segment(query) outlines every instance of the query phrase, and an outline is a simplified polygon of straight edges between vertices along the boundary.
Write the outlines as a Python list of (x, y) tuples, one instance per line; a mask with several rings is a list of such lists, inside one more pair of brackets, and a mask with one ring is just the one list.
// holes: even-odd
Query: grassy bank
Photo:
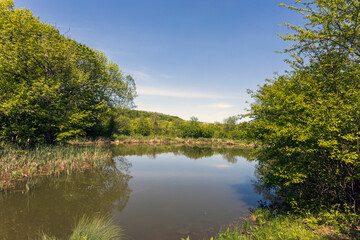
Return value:
[(123, 135), (116, 135), (111, 139), (100, 139), (94, 140), (84, 139), (77, 139), (69, 141), (68, 143), (74, 145), (92, 145), (115, 144), (136, 144), (140, 143), (153, 144), (198, 144), (207, 145), (205, 144), (214, 145), (223, 145), (246, 146), (254, 146), (254, 144), (249, 144), (244, 141), (240, 140), (236, 140), (216, 138), (174, 138), (166, 136), (149, 136), (135, 135), (131, 136)]
[[(341, 213), (335, 210), (327, 212), (319, 213), (315, 215), (309, 214), (302, 216), (290, 214), (282, 214), (274, 215), (269, 210), (260, 208), (250, 213), (250, 216), (240, 225), (236, 225), (228, 228), (224, 231), (221, 231), (217, 236), (210, 239), (211, 240), (282, 240), (296, 240), (300, 239), (305, 240), (335, 240), (360, 239), (359, 228), (359, 223), (360, 217), (354, 214), (349, 213)], [(186, 240), (191, 240), (189, 236)]]
[(0, 191), (18, 190), (17, 187), (18, 183), (26, 183), (21, 191), (27, 191), (30, 187), (28, 183), (31, 178), (43, 175), (49, 175), (70, 174), (75, 171), (100, 167), (104, 167), (111, 156), (110, 151), (104, 148), (100, 148), (95, 146), (87, 146), (51, 145), (38, 146), (33, 148), (23, 149), (10, 145), (6, 145), (1, 147), (0, 148)]

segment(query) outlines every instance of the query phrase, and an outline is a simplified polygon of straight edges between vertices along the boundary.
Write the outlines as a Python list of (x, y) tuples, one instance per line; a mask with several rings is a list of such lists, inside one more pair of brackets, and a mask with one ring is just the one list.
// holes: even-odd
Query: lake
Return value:
[(39, 233), (43, 232), (64, 239), (69, 236), (74, 226), (81, 216), (108, 215), (117, 224), (123, 228), (126, 239), (134, 240), (163, 239), (170, 240), (190, 236), (192, 240), (207, 238), (214, 235), (221, 229), (232, 223), (241, 221), (241, 217), (247, 217), (249, 208), (254, 207), (261, 198), (255, 191), (252, 183), (255, 179), (254, 174), (256, 163), (253, 159), (253, 149), (244, 147), (167, 145), (113, 145), (107, 146), (114, 156), (112, 164), (102, 170), (90, 170), (66, 176), (48, 177), (38, 177), (31, 191), (27, 193), (18, 192), (0, 195), (0, 239), (36, 239)]

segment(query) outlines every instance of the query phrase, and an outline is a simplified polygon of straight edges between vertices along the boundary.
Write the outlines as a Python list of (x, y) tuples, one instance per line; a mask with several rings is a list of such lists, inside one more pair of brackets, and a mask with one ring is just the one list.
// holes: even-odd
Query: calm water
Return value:
[(260, 197), (254, 191), (252, 184), (256, 162), (247, 160), (251, 158), (251, 149), (244, 148), (172, 146), (166, 145), (145, 145), (133, 146), (110, 146), (114, 159), (113, 164), (104, 170), (89, 171), (68, 176), (38, 178), (34, 189), (27, 194), (15, 193), (0, 196), (0, 239), (35, 239), (41, 231), (62, 239), (66, 239), (79, 218), (84, 215), (91, 216), (102, 214), (109, 215), (115, 223), (123, 227), (127, 239), (145, 240), (149, 239), (179, 239), (188, 235), (194, 240), (209, 237), (217, 233), (219, 229), (234, 221), (247, 216), (249, 207), (255, 206)]

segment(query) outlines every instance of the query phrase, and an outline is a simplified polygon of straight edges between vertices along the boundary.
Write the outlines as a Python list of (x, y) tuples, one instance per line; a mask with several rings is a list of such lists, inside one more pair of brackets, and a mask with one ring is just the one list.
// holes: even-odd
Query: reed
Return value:
[[(16, 146), (10, 145), (0, 146), (0, 191), (6, 191), (15, 189), (18, 182), (27, 182), (34, 177), (44, 175), (51, 175), (70, 174), (76, 171), (94, 168), (105, 167), (111, 158), (110, 151), (106, 148), (95, 146), (81, 146), (59, 145), (44, 145), (26, 149), (22, 149)], [(26, 184), (26, 190), (30, 190), (28, 184)]]

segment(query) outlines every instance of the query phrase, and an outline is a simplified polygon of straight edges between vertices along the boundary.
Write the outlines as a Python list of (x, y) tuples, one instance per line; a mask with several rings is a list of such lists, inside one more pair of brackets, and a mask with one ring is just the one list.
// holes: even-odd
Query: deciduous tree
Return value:
[(310, 2), (297, 1), (297, 6), (287, 6), (303, 15), (306, 23), (300, 26), (285, 24), (293, 31), (282, 39), (293, 41), (293, 45), (285, 51), (291, 54), (292, 58), (290, 62), (292, 69), (288, 74), (277, 76), (251, 94), (255, 101), (252, 105), (249, 115), (252, 119), (248, 136), (267, 145), (260, 160), (259, 175), (267, 187), (272, 187), (277, 190), (278, 197), (294, 207), (297, 203), (302, 207), (327, 206), (338, 203), (351, 205), (356, 212), (359, 208), (360, 190), (360, 153), (359, 149), (360, 101), (360, 42), (360, 2), (353, 0), (315, 0)]
[(131, 76), (124, 77), (117, 65), (108, 61), (102, 53), (88, 47), (62, 35), (56, 27), (42, 22), (27, 9), (15, 9), (13, 1), (9, 0), (0, 0), (0, 140), (7, 141), (15, 139), (19, 142), (30, 141), (34, 143), (39, 142), (51, 143), (75, 136), (84, 135), (99, 122), (102, 113), (114, 106), (131, 106), (135, 93), (135, 84)]

